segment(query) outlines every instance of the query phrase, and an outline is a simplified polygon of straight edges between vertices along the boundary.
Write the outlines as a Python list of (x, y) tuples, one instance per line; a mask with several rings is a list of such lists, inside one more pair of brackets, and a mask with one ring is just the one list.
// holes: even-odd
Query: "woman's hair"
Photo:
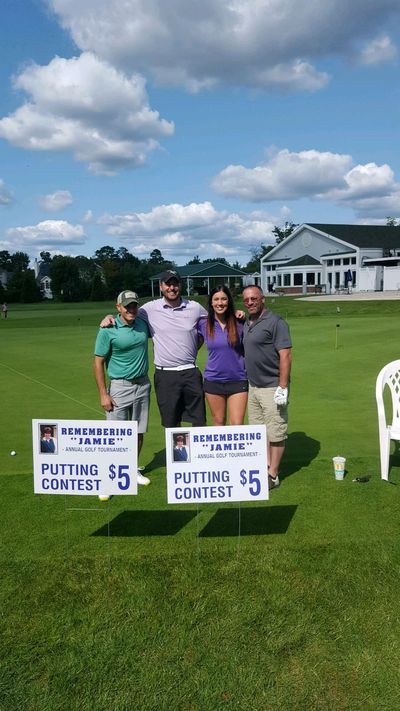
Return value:
[(218, 292), (222, 292), (228, 297), (228, 305), (225, 314), (225, 319), (228, 337), (228, 341), (231, 346), (236, 346), (239, 340), (237, 327), (237, 323), (235, 315), (235, 308), (232, 295), (228, 287), (224, 285), (218, 285), (211, 290), (208, 299), (208, 307), (207, 332), (210, 337), (214, 338), (215, 322), (216, 318), (212, 303), (213, 296)]

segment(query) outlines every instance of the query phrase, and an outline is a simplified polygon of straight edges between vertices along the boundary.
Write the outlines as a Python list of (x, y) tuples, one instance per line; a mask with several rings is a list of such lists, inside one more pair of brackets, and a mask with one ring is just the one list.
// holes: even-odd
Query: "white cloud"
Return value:
[(87, 210), (83, 217), (82, 221), (85, 223), (89, 223), (93, 221), (93, 214), (92, 210)]
[(105, 227), (107, 234), (117, 237), (137, 256), (146, 256), (155, 248), (160, 249), (164, 257), (183, 263), (197, 253), (202, 259), (213, 256), (224, 256), (234, 261), (247, 262), (252, 248), (261, 242), (274, 244), (275, 239), (271, 233), (273, 226), (282, 219), (268, 213), (259, 211), (248, 214), (229, 213), (228, 211), (217, 211), (210, 202), (186, 205), (176, 204), (156, 206), (149, 213), (130, 213), (122, 215), (104, 215), (97, 221)]
[(18, 245), (19, 249), (36, 245), (40, 246), (41, 248), (54, 247), (58, 245), (85, 244), (85, 234), (81, 225), (73, 225), (65, 221), (55, 220), (47, 220), (34, 225), (9, 228), (6, 232), (6, 234), (10, 241)]
[(386, 164), (379, 166), (374, 163), (370, 163), (363, 165), (357, 165), (344, 175), (345, 186), (343, 189), (330, 191), (321, 196), (345, 201), (359, 199), (378, 198), (386, 196), (396, 188), (393, 170)]
[(396, 181), (393, 171), (387, 164), (378, 166), (374, 163), (353, 166), (352, 156), (311, 150), (294, 153), (284, 149), (270, 158), (265, 164), (251, 168), (233, 164), (220, 172), (214, 179), (212, 185), (217, 192), (227, 197), (233, 197), (253, 202), (287, 200), (296, 200), (304, 198), (334, 202), (339, 205), (352, 208), (360, 219), (364, 216), (378, 217), (400, 212), (400, 183)]
[(185, 206), (180, 204), (161, 205), (154, 208), (148, 213), (128, 213), (124, 215), (104, 215), (99, 219), (99, 223), (108, 225), (108, 234), (125, 235), (149, 234), (175, 231), (181, 228), (192, 229), (211, 224), (215, 221), (217, 214), (214, 208), (210, 202), (200, 203), (193, 203)]
[(1, 178), (0, 181), (0, 205), (6, 205), (11, 203), (13, 199), (12, 193), (9, 191), (4, 182)]
[(366, 65), (376, 65), (394, 61), (397, 56), (397, 51), (390, 38), (386, 35), (382, 35), (367, 43), (361, 51), (359, 59), (360, 63)]
[(221, 171), (213, 180), (212, 187), (222, 195), (256, 202), (260, 201), (283, 200), (295, 199), (336, 187), (344, 186), (344, 171), (351, 166), (351, 156), (313, 150), (302, 151), (297, 153), (285, 149), (278, 152), (262, 165), (250, 169), (240, 165), (231, 165)]
[(56, 57), (46, 66), (30, 65), (14, 81), (15, 87), (26, 92), (31, 98), (11, 115), (0, 120), (0, 135), (14, 145), (31, 150), (54, 151), (72, 151), (76, 160), (88, 163), (90, 171), (100, 174), (112, 174), (121, 169), (134, 168), (144, 163), (148, 152), (159, 146), (156, 139), (173, 134), (173, 124), (161, 119), (158, 112), (150, 110), (144, 79), (136, 73), (128, 76), (90, 53), (84, 53), (79, 58), (65, 59)]
[(64, 190), (58, 190), (53, 193), (42, 196), (39, 201), (40, 206), (47, 212), (57, 212), (62, 210), (69, 205), (73, 203), (72, 195), (71, 195), (70, 191)]
[(325, 85), (329, 77), (312, 65), (327, 57), (353, 54), (356, 46), (374, 32), (384, 31), (399, 8), (398, 0), (369, 0), (366, 11), (365, 0), (325, 0), (319, 3), (302, 0), (204, 0), (200, 2), (176, 0), (86, 0), (48, 0), (64, 27), (69, 30), (77, 46), (84, 51), (91, 51), (127, 71), (140, 71), (164, 84), (183, 85), (192, 92), (223, 83), (289, 91), (313, 91)]

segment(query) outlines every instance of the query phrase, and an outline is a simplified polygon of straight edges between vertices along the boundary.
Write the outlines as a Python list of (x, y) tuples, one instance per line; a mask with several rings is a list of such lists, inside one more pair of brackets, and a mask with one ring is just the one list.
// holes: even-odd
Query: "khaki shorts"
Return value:
[(249, 424), (265, 424), (267, 427), (267, 437), (269, 442), (281, 442), (287, 438), (288, 413), (288, 406), (280, 406), (276, 405), (273, 399), (276, 387), (268, 388), (260, 388), (249, 385), (248, 408), (248, 416)]

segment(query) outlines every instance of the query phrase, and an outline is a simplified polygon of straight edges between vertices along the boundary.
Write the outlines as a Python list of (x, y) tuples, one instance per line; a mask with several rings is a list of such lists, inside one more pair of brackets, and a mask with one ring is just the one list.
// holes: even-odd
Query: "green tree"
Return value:
[(30, 260), (29, 255), (20, 251), (18, 251), (11, 255), (11, 272), (20, 272), (24, 271), (28, 269)]
[(41, 251), (40, 253), (40, 257), (41, 261), (47, 264), (50, 264), (52, 260), (52, 256), (51, 256), (50, 252), (46, 251)]
[(94, 255), (94, 259), (97, 263), (101, 264), (106, 261), (119, 259), (116, 250), (112, 247), (107, 245), (97, 250)]
[(272, 250), (272, 245), (259, 244), (259, 245), (252, 248), (250, 254), (251, 254), (251, 258), (244, 268), (244, 272), (251, 273), (260, 271), (260, 262), (263, 256)]
[[(7, 300), (11, 302), (30, 302), (40, 300), (40, 290), (37, 289), (33, 270), (28, 270), (29, 262), (29, 255), (19, 251), (8, 256), (6, 251), (2, 253), (3, 263), (7, 264), (7, 271), (11, 272), (11, 276), (8, 281), (7, 286)], [(32, 279), (36, 286), (33, 287)]]
[(200, 261), (199, 255), (195, 255), (192, 259), (187, 262), (187, 265), (196, 265), (201, 264), (201, 259)]
[(6, 250), (1, 250), (0, 253), (0, 269), (3, 269), (7, 271), (11, 271), (12, 269), (12, 264), (11, 257), (10, 253)]
[(95, 252), (94, 257), (95, 264), (101, 267), (108, 298), (114, 298), (122, 289), (121, 263), (117, 252), (113, 247), (105, 246)]
[(58, 255), (54, 257), (50, 266), (50, 274), (52, 291), (56, 298), (61, 301), (68, 302), (78, 301), (82, 298), (78, 264), (73, 257)]
[(21, 273), (22, 275), (20, 293), (20, 303), (33, 303), (37, 302), (41, 300), (41, 294), (35, 278), (34, 270), (29, 269)]
[(227, 266), (231, 266), (229, 262), (223, 257), (219, 258), (207, 258), (203, 260), (203, 264), (215, 263), (219, 263), (223, 264)]
[(92, 278), (91, 284), (90, 297), (90, 301), (102, 301), (107, 299), (107, 290), (105, 285), (100, 271), (96, 270)]
[(400, 223), (398, 219), (393, 217), (388, 216), (386, 219), (386, 226), (395, 227), (399, 227), (400, 225)]
[(284, 227), (280, 228), (279, 226), (275, 226), (273, 230), (272, 229), (272, 234), (274, 234), (276, 238), (276, 244), (280, 244), (286, 238), (291, 235), (294, 230), (298, 225), (290, 221), (286, 221)]
[(162, 265), (166, 262), (165, 261), (160, 250), (159, 249), (155, 249), (150, 253), (149, 264), (156, 265)]

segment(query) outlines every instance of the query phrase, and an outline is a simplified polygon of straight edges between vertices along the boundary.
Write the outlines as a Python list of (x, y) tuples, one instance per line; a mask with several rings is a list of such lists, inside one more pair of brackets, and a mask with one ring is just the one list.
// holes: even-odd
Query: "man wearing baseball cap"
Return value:
[[(94, 373), (99, 392), (101, 404), (105, 411), (108, 420), (129, 420), (138, 422), (138, 455), (142, 447), (144, 434), (147, 430), (148, 424), (149, 405), (151, 385), (148, 376), (148, 339), (150, 335), (148, 325), (143, 319), (138, 317), (138, 296), (134, 291), (126, 290), (118, 295), (116, 305), (118, 314), (111, 328), (100, 328), (95, 342)], [(137, 480), (139, 485), (148, 485), (151, 481), (138, 471)], [(110, 382), (107, 390), (105, 373), (106, 369)]]
[[(181, 297), (182, 286), (180, 276), (174, 269), (164, 270), (160, 276), (160, 287), (162, 298), (148, 302), (139, 309), (139, 316), (147, 321), (153, 342), (155, 371), (154, 381), (157, 400), (163, 426), (168, 428), (180, 426), (182, 420), (190, 422), (195, 426), (204, 426), (206, 422), (205, 406), (201, 371), (195, 366), (198, 348), (197, 323), (198, 319), (207, 315), (207, 311), (198, 303)], [(114, 323), (113, 316), (107, 316), (101, 323), (102, 328)]]

